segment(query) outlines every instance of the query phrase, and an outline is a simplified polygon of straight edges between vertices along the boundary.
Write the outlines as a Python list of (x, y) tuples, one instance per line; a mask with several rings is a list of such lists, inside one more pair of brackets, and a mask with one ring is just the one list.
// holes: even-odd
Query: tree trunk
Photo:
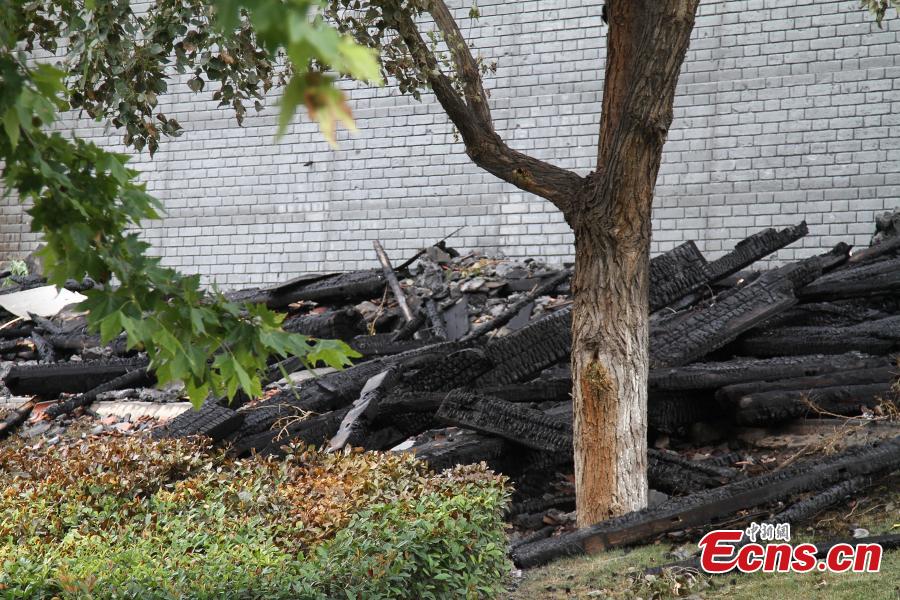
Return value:
[(676, 83), (688, 44), (698, 0), (609, 0), (607, 4), (609, 23), (608, 50), (597, 171), (589, 177), (567, 219), (575, 231), (576, 260), (574, 284), (573, 347), (575, 462), (576, 494), (578, 525), (583, 526), (647, 506), (647, 384), (649, 353), (648, 323), (649, 309), (649, 257), (652, 197), (663, 147), (671, 120)]
[(477, 63), (444, 0), (430, 0), (427, 8), (447, 43), (459, 86), (446, 75), (410, 12), (394, 11), (392, 23), (445, 111), (457, 127), (471, 159), (483, 169), (524, 190), (545, 197), (559, 209), (575, 232), (576, 246), (572, 356), (575, 408), (575, 458), (578, 523), (584, 526), (646, 505), (646, 410), (648, 363), (648, 278), (652, 196), (672, 112), (675, 88), (689, 41), (699, 0), (605, 0), (609, 25), (605, 80), (596, 172), (585, 178), (507, 147), (495, 131)]
[(574, 377), (575, 418), (574, 423), (576, 495), (578, 524), (584, 526), (646, 506), (647, 496), (646, 458), (647, 450), (648, 303), (649, 232), (630, 243), (624, 243), (606, 231), (585, 227), (576, 231), (575, 304), (574, 308), (572, 366)]

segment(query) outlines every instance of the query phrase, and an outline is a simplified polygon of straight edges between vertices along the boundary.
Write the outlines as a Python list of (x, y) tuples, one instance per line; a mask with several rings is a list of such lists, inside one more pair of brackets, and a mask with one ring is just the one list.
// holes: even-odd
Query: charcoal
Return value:
[(694, 361), (721, 347), (766, 319), (794, 305), (797, 301), (780, 280), (761, 282), (746, 287), (707, 308), (689, 313), (678, 319), (667, 323), (664, 327), (651, 330), (650, 340), (651, 350), (651, 367), (681, 366)]
[(900, 436), (893, 439), (847, 450), (812, 463), (800, 463), (782, 470), (738, 481), (683, 497), (674, 497), (655, 507), (634, 512), (553, 538), (517, 547), (513, 553), (513, 561), (521, 568), (537, 566), (558, 558), (602, 551), (611, 548), (630, 545), (649, 540), (662, 533), (705, 525), (749, 508), (787, 499), (806, 492), (824, 490), (838, 482), (859, 476), (881, 476), (900, 468)]
[(571, 399), (572, 387), (571, 377), (543, 377), (524, 383), (516, 383), (483, 387), (479, 391), (509, 402), (525, 402), (529, 403), (550, 402), (563, 402)]
[(702, 269), (708, 263), (693, 241), (688, 241), (651, 259), (650, 264), (650, 304), (651, 310), (657, 310), (666, 306), (675, 300), (690, 293), (698, 285), (702, 285), (706, 280)]
[(176, 438), (200, 435), (208, 437), (215, 441), (219, 441), (238, 429), (243, 421), (244, 415), (240, 412), (224, 406), (214, 400), (206, 400), (199, 410), (189, 410), (174, 418), (164, 427), (154, 431), (154, 436)]
[(40, 362), (46, 364), (56, 362), (56, 355), (53, 346), (41, 335), (35, 331), (31, 335), (31, 339), (34, 346), (40, 357)]
[(34, 342), (28, 338), (20, 338), (22, 339), (0, 340), (0, 354), (15, 354), (20, 352), (33, 350)]
[(848, 497), (858, 494), (873, 484), (874, 478), (868, 475), (861, 475), (837, 483), (805, 499), (793, 504), (770, 519), (769, 522), (798, 524), (808, 521), (824, 510), (837, 504)]
[(245, 436), (233, 441), (229, 449), (230, 453), (235, 456), (244, 456), (251, 453), (264, 454), (281, 454), (284, 446), (291, 444), (310, 445), (318, 447), (324, 444), (335, 435), (349, 409), (345, 408), (302, 419), (289, 417), (281, 421), (276, 421), (271, 429), (249, 436)]
[(648, 481), (652, 488), (671, 495), (685, 495), (705, 489), (714, 488), (727, 483), (728, 479), (711, 473), (701, 465), (697, 465), (666, 452), (650, 450), (648, 454)]
[(282, 328), (286, 331), (323, 339), (334, 339), (349, 340), (364, 332), (364, 322), (361, 314), (355, 308), (347, 308), (340, 310), (330, 311), (320, 314), (313, 314), (296, 317), (286, 320)]
[(298, 301), (310, 301), (324, 304), (368, 299), (380, 296), (385, 288), (385, 282), (382, 272), (373, 270), (331, 274), (315, 274), (305, 275), (274, 287), (262, 289), (256, 288), (225, 294), (228, 299), (238, 302), (263, 303), (274, 309), (283, 308)]
[(350, 346), (365, 357), (386, 356), (398, 354), (412, 350), (427, 347), (435, 342), (432, 340), (402, 340), (398, 341), (394, 339), (393, 334), (377, 334), (369, 335), (357, 336), (350, 341)]
[(298, 285), (288, 283), (273, 289), (273, 298), (269, 302), (270, 307), (274, 303), (281, 306), (300, 300), (312, 301), (320, 303), (327, 303), (336, 301), (343, 302), (373, 298), (381, 295), (385, 287), (385, 281), (382, 273), (374, 270), (365, 270), (338, 274), (312, 282), (303, 282)]
[(897, 256), (900, 252), (900, 235), (894, 234), (894, 235), (883, 239), (865, 249), (855, 252), (848, 262), (851, 265), (872, 261), (878, 258), (890, 256), (890, 255)]
[(688, 242), (651, 260), (650, 282), (651, 280), (650, 307), (652, 311), (658, 310), (681, 298), (693, 293), (704, 286), (740, 271), (762, 258), (801, 238), (809, 232), (806, 223), (802, 222), (799, 226), (785, 228), (780, 231), (768, 229), (750, 236), (737, 244), (734, 250), (716, 261), (707, 263), (692, 242)]
[(794, 390), (815, 390), (819, 388), (877, 383), (890, 383), (896, 376), (896, 367), (886, 365), (881, 367), (847, 370), (831, 371), (818, 375), (803, 377), (778, 379), (773, 381), (755, 381), (731, 385), (723, 387), (716, 392), (716, 400), (731, 405), (737, 405), (741, 398), (748, 395), (773, 391)]
[(546, 511), (554, 508), (568, 510), (574, 510), (575, 506), (575, 496), (569, 493), (557, 493), (553, 494), (547, 494), (534, 498), (519, 502), (515, 502), (510, 505), (507, 511), (507, 515), (525, 514)]
[[(455, 343), (439, 343), (397, 355), (370, 360), (307, 382), (298, 389), (290, 388), (279, 392), (251, 408), (242, 411), (245, 415), (244, 424), (232, 441), (239, 446), (243, 438), (264, 434), (278, 419), (294, 419), (306, 412), (326, 413), (344, 408), (357, 398), (365, 383), (372, 377), (394, 364), (400, 365), (403, 373), (418, 361), (426, 363), (460, 347)], [(254, 443), (254, 449), (264, 447)], [(434, 382), (440, 383), (444, 379), (438, 378)], [(447, 366), (448, 372), (453, 370), (452, 366)]]
[(715, 420), (723, 417), (723, 413), (711, 393), (703, 394), (695, 391), (685, 392), (655, 392), (651, 391), (648, 395), (648, 410), (647, 415), (649, 427), (655, 431), (670, 434), (681, 434), (691, 425), (698, 422)]
[(95, 401), (99, 394), (106, 392), (130, 388), (150, 386), (156, 383), (155, 375), (147, 369), (145, 362), (144, 366), (137, 366), (113, 379), (105, 381), (85, 392), (51, 406), (44, 411), (49, 418), (55, 418), (62, 415), (69, 414), (78, 408), (87, 406)]
[(0, 339), (13, 339), (26, 338), (32, 335), (35, 329), (35, 327), (31, 324), (26, 324), (16, 327), (8, 327), (0, 329)]
[(782, 313), (774, 325), (807, 326), (829, 326), (840, 327), (856, 325), (864, 322), (886, 318), (892, 316), (888, 312), (864, 306), (850, 304), (846, 301), (812, 303), (799, 305)]
[(14, 432), (20, 426), (27, 420), (36, 403), (34, 400), (29, 400), (12, 410), (0, 421), (0, 440), (4, 439)]
[(105, 346), (101, 343), (100, 336), (76, 331), (58, 334), (51, 334), (44, 337), (52, 345), (55, 350), (65, 353), (71, 353), (84, 354), (93, 350), (115, 356), (125, 356), (128, 352), (126, 336), (121, 335)]
[(449, 340), (450, 336), (445, 325), (442, 315), (441, 315), (436, 302), (433, 298), (427, 298), (424, 303), (424, 309), (427, 320), (430, 326), (430, 330), (433, 337), (439, 340)]
[(745, 332), (793, 306), (797, 301), (793, 293), (794, 289), (807, 283), (817, 276), (826, 268), (832, 268), (845, 260), (849, 252), (849, 246), (840, 245), (831, 252), (790, 264), (767, 273), (751, 284), (719, 295), (715, 303), (708, 307), (688, 312), (651, 329), (650, 340), (651, 367), (680, 366), (694, 361), (723, 346)]
[(458, 340), (464, 337), (468, 332), (470, 327), (469, 316), (469, 307), (467, 295), (463, 295), (457, 302), (442, 311), (441, 318), (448, 340)]
[(895, 338), (891, 330), (880, 331), (861, 327), (857, 325), (848, 327), (799, 327), (781, 328), (745, 336), (730, 348), (736, 354), (763, 358), (809, 354), (840, 354), (850, 351), (863, 352), (872, 355), (885, 355), (900, 346), (900, 338)]
[(462, 338), (462, 341), (468, 341), (476, 339), (508, 323), (516, 317), (528, 304), (532, 304), (535, 298), (552, 293), (554, 289), (565, 281), (571, 278), (571, 271), (567, 270), (563, 271), (552, 277), (542, 284), (526, 294), (520, 299), (512, 304), (500, 314), (495, 317), (488, 322), (476, 328)]
[(486, 353), (495, 366), (488, 372), (478, 378), (477, 385), (481, 387), (525, 381), (538, 374), (542, 370), (568, 357), (571, 350), (571, 308), (566, 308), (534, 322), (530, 325), (508, 335), (491, 341), (485, 347)]
[(147, 366), (148, 362), (147, 358), (137, 358), (82, 362), (67, 362), (33, 365), (14, 365), (4, 379), (4, 384), (14, 393), (22, 395), (35, 395), (47, 398), (55, 398), (62, 393), (79, 393), (86, 392), (105, 382), (112, 380), (130, 371)]
[(403, 390), (420, 392), (447, 391), (462, 386), (468, 385), (474, 380), (492, 368), (494, 364), (488, 357), (486, 352), (479, 348), (465, 348), (443, 356), (436, 354), (419, 359), (412, 363), (407, 363), (402, 386)]
[(418, 458), (425, 461), (436, 472), (459, 465), (477, 463), (483, 461), (494, 468), (503, 463), (503, 458), (507, 453), (509, 445), (502, 439), (481, 434), (465, 429), (448, 428), (426, 432), (418, 437), (414, 445), (409, 449)]
[(736, 273), (759, 260), (804, 237), (808, 232), (807, 224), (804, 220), (799, 225), (788, 227), (779, 231), (771, 228), (754, 234), (736, 244), (735, 249), (721, 258), (709, 263), (706, 269), (708, 282), (714, 282)]
[[(414, 314), (414, 319), (405, 323), (401, 328), (392, 334), (392, 341), (398, 342), (410, 339), (413, 335), (421, 329), (425, 323), (426, 319), (425, 312), (421, 310)], [(446, 339), (446, 337), (435, 336), (441, 339)]]
[(822, 276), (799, 290), (798, 296), (805, 301), (829, 301), (850, 298), (884, 295), (896, 295), (900, 290), (900, 258), (886, 258), (869, 262), (860, 263), (850, 267), (832, 272)]
[(655, 390), (714, 390), (724, 386), (751, 381), (765, 381), (817, 375), (837, 371), (879, 367), (887, 365), (888, 361), (883, 357), (877, 357), (855, 352), (836, 355), (805, 355), (764, 359), (740, 358), (724, 362), (708, 363), (697, 363), (676, 368), (651, 369), (649, 377), (649, 390)]
[(779, 390), (749, 394), (741, 397), (737, 402), (738, 408), (733, 414), (737, 423), (743, 425), (756, 425), (773, 423), (801, 417), (821, 411), (839, 415), (858, 415), (862, 408), (872, 408), (892, 397), (891, 382), (827, 387), (813, 389)]
[(519, 404), (507, 402), (470, 390), (460, 388), (447, 394), (437, 413), (439, 419), (449, 424), (468, 428), (483, 433), (495, 435), (529, 448), (553, 452), (571, 452), (572, 444), (572, 424), (549, 417), (542, 412)]

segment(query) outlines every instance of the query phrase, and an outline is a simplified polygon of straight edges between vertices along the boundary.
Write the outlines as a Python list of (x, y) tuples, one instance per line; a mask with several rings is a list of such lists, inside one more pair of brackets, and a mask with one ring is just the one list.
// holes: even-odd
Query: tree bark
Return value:
[(566, 217), (575, 230), (576, 261), (573, 288), (574, 296), (572, 368), (574, 380), (575, 483), (578, 525), (583, 526), (647, 506), (647, 385), (649, 354), (649, 261), (652, 198), (664, 144), (671, 122), (676, 83), (689, 41), (698, 0), (608, 0), (609, 27), (607, 61), (597, 170), (576, 202), (574, 213)]

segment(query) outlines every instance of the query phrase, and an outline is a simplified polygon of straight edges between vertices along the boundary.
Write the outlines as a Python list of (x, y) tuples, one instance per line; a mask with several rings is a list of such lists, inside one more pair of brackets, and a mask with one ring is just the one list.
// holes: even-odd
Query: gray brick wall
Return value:
[[(360, 132), (339, 134), (339, 149), (331, 150), (304, 116), (277, 144), (274, 139), (276, 97), (269, 98), (267, 109), (238, 128), (231, 114), (179, 84), (164, 100), (163, 111), (183, 123), (185, 135), (165, 142), (152, 161), (145, 152), (134, 158), (150, 191), (164, 201), (168, 217), (147, 227), (146, 235), (167, 263), (226, 287), (275, 282), (303, 272), (375, 266), (371, 240), (378, 238), (396, 260), (464, 225), (452, 243), (457, 247), (558, 262), (572, 259), (572, 235), (552, 205), (502, 182), (472, 166), (433, 96), (417, 102), (391, 88), (349, 90)], [(774, 257), (775, 262), (809, 255), (842, 240), (865, 245), (873, 228), (873, 214), (896, 205), (900, 190), (900, 57), (897, 44), (900, 21), (888, 19), (880, 30), (854, 0), (704, 0), (680, 82), (675, 114), (656, 191), (653, 252), (663, 251), (689, 238), (713, 258), (756, 229), (795, 223), (805, 217), (810, 224), (811, 236)], [(606, 32), (599, 19), (599, 2), (584, 0), (480, 1), (481, 20), (462, 19), (462, 30), (484, 56), (499, 63), (497, 72), (486, 79), (498, 132), (515, 148), (586, 175), (595, 161)], [(26, 252), (33, 244), (20, 208), (6, 203), (0, 209), (0, 258)], [(79, 134), (115, 149), (118, 137), (94, 123), (73, 118), (68, 123)], [(469, 3), (457, 1), (462, 16)]]

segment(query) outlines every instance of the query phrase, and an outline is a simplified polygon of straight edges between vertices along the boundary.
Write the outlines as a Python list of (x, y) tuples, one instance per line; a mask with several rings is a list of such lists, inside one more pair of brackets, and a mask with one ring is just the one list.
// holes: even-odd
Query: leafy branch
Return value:
[[(128, 347), (146, 351), (160, 383), (182, 379), (193, 404), (198, 407), (209, 395), (233, 397), (239, 388), (252, 397), (261, 394), (261, 376), (270, 358), (298, 357), (309, 367), (322, 363), (341, 369), (358, 355), (343, 342), (314, 339), (282, 330), (283, 316), (257, 304), (229, 302), (219, 291), (203, 291), (198, 276), (184, 276), (148, 254), (149, 246), (136, 231), (144, 220), (160, 219), (161, 204), (136, 181), (138, 173), (127, 167), (128, 157), (50, 130), (59, 112), (81, 106), (94, 116), (104, 114), (112, 99), (120, 99), (113, 124), (141, 122), (136, 134), (126, 124), (126, 141), (140, 148), (145, 139), (154, 150), (148, 112), (127, 107), (130, 98), (152, 108), (155, 94), (139, 78), (135, 90), (102, 84), (118, 80), (142, 62), (134, 60), (124, 67), (108, 53), (139, 57), (145, 50), (155, 57), (178, 49), (171, 34), (162, 41), (134, 35), (127, 1), (77, 4), (62, 0), (58, 4), (33, 2), (0, 15), (0, 85), (0, 156), (6, 193), (15, 193), (21, 201), (31, 201), (32, 230), (41, 232), (46, 242), (43, 255), (49, 281), (56, 284), (85, 275), (99, 283), (79, 307), (88, 310), (88, 323), (106, 343), (124, 332)], [(350, 76), (379, 81), (375, 57), (310, 14), (315, 4), (307, 1), (248, 0), (271, 53), (282, 46), (304, 71), (293, 75), (281, 110), (283, 127), (302, 101), (332, 141), (334, 120), (353, 121), (331, 76), (304, 70), (310, 61), (331, 65)], [(54, 45), (53, 36), (69, 32), (80, 74), (43, 64), (30, 66), (23, 48), (29, 49), (36, 39), (46, 48)], [(212, 14), (201, 1), (166, 0), (147, 13), (148, 22), (157, 23), (162, 4), (183, 17), (173, 30), (186, 38), (185, 19), (198, 28)], [(240, 2), (222, 2), (223, 11), (217, 39), (228, 40), (236, 27), (238, 37), (249, 31)], [(84, 63), (83, 51), (104, 21), (107, 28), (97, 42), (108, 44), (96, 63)], [(287, 19), (274, 19), (274, 7), (290, 8)], [(154, 89), (160, 90), (160, 80), (149, 74)], [(218, 59), (228, 62), (223, 56), (229, 46), (223, 45)], [(61, 14), (72, 20), (65, 26), (60, 25)], [(159, 114), (164, 125), (178, 129)], [(80, 34), (73, 32), (72, 24), (82, 27)], [(180, 51), (187, 52), (182, 38)], [(85, 82), (101, 85), (87, 88)]]

